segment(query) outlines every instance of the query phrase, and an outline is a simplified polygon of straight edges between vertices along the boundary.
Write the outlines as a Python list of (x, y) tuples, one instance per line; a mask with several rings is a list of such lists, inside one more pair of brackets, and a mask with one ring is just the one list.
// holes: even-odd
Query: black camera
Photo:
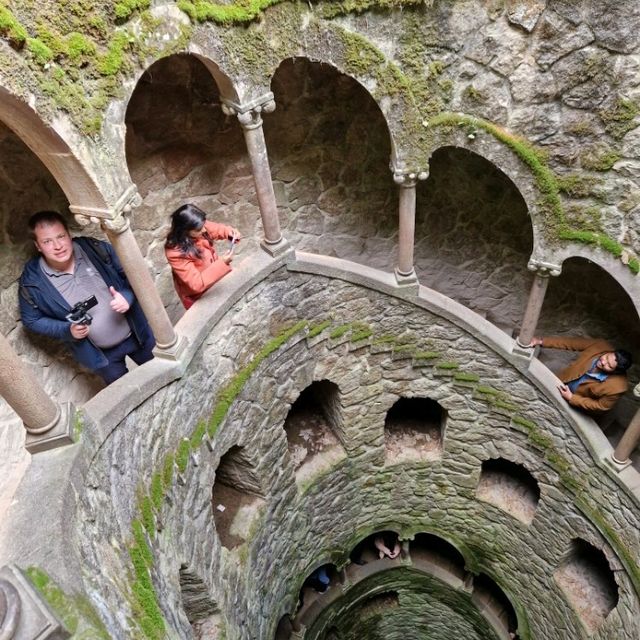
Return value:
[(92, 317), (88, 312), (88, 310), (96, 306), (98, 302), (94, 294), (84, 300), (79, 302), (74, 305), (69, 314), (65, 316), (68, 321), (73, 324), (91, 325)]

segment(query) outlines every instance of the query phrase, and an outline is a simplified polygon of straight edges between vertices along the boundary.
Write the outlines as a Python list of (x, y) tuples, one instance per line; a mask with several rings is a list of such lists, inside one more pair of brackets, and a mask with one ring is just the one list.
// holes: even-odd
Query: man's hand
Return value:
[(233, 259), (233, 253), (230, 251), (221, 256), (221, 260), (227, 264), (227, 265), (231, 263)]
[(110, 302), (110, 306), (112, 310), (116, 312), (121, 314), (125, 313), (129, 310), (130, 306), (129, 304), (122, 294), (115, 290), (114, 286), (108, 287), (112, 297), (112, 299)]
[(573, 395), (568, 386), (564, 384), (562, 384), (557, 387), (560, 393), (560, 394), (566, 401), (570, 401)]
[(80, 324), (70, 324), (70, 332), (74, 339), (79, 340), (85, 338), (89, 335), (89, 331), (90, 327), (88, 325)]

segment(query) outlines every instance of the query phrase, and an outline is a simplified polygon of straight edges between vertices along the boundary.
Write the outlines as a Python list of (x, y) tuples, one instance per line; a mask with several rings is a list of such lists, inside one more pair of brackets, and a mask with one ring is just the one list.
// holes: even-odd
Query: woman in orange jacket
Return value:
[[(233, 257), (233, 245), (241, 239), (240, 233), (233, 227), (219, 223), (207, 221), (205, 213), (195, 205), (185, 204), (177, 209), (171, 216), (171, 227), (165, 243), (165, 254), (172, 269), (174, 286), (186, 310), (215, 283), (231, 271), (231, 264)], [(225, 240), (229, 240), (231, 244), (230, 249), (220, 258), (215, 251), (214, 240)]]

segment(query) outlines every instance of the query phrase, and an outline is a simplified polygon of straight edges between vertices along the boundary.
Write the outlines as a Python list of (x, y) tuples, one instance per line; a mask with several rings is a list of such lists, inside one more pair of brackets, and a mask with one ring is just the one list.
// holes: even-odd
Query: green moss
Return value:
[(163, 463), (163, 467), (162, 471), (163, 481), (165, 489), (167, 489), (171, 487), (173, 481), (174, 461), (174, 457), (173, 453), (168, 453), (165, 457)]
[(141, 520), (150, 537), (154, 539), (156, 532), (156, 524), (153, 503), (149, 495), (144, 495), (140, 500), (139, 509)]
[(601, 172), (609, 171), (621, 157), (619, 153), (608, 147), (598, 146), (587, 149), (583, 152), (580, 157), (581, 166), (586, 169)]
[(87, 598), (76, 594), (68, 595), (41, 569), (37, 567), (31, 566), (24, 571), (28, 578), (69, 632), (78, 638), (91, 638), (97, 640), (109, 640), (109, 636), (99, 616)]
[(311, 338), (315, 337), (321, 333), (330, 326), (331, 320), (328, 319), (318, 324), (312, 325), (309, 327), (308, 337)]
[(114, 13), (117, 19), (122, 20), (128, 19), (134, 12), (146, 9), (150, 6), (150, 0), (119, 0), (114, 7)]
[(366, 12), (370, 10), (386, 10), (401, 9), (407, 7), (424, 5), (425, 0), (334, 0), (329, 2), (322, 2), (318, 7), (318, 11), (323, 18), (328, 19), (350, 14), (358, 14)]
[(146, 566), (150, 568), (153, 566), (153, 555), (146, 538), (145, 529), (142, 523), (139, 519), (135, 519), (132, 523), (132, 532), (140, 555)]
[(521, 426), (528, 430), (538, 429), (538, 425), (534, 422), (527, 420), (521, 416), (517, 415), (512, 417), (512, 422)]
[(28, 37), (27, 40), (27, 48), (31, 53), (37, 64), (43, 66), (53, 59), (53, 52), (49, 47), (37, 39)]
[(267, 8), (283, 1), (284, 0), (246, 0), (229, 4), (214, 3), (206, 0), (178, 0), (177, 5), (183, 11), (193, 20), (200, 22), (210, 21), (225, 25), (242, 24), (253, 21)]
[(479, 385), (475, 390), (479, 393), (488, 396), (495, 396), (500, 394), (500, 392), (496, 389), (492, 387), (481, 385)]
[(370, 337), (373, 333), (372, 329), (367, 325), (360, 323), (355, 323), (353, 326), (351, 335), (350, 340), (353, 344), (364, 340)]
[(16, 47), (21, 47), (26, 42), (28, 35), (26, 29), (22, 26), (9, 9), (3, 6), (0, 6), (0, 36), (7, 38), (12, 45)]
[(488, 101), (488, 97), (481, 91), (476, 88), (472, 85), (468, 85), (463, 92), (463, 96), (471, 102), (478, 104), (484, 104)]
[(82, 411), (76, 410), (74, 414), (73, 439), (77, 442), (80, 438), (82, 434), (84, 427), (84, 421)]
[(132, 604), (135, 616), (135, 622), (148, 640), (163, 640), (165, 636), (165, 622), (157, 598), (150, 575), (150, 570), (152, 566), (148, 564), (148, 559), (144, 551), (137, 545), (133, 545), (128, 549), (134, 572), (131, 586)]
[(130, 36), (124, 32), (117, 32), (109, 44), (107, 51), (104, 55), (99, 56), (96, 67), (98, 72), (102, 75), (107, 76), (112, 76), (121, 72), (127, 65), (125, 53), (130, 44)]
[(601, 233), (597, 233), (589, 231), (578, 231), (565, 228), (560, 231), (559, 237), (563, 239), (596, 246), (601, 248), (617, 257), (622, 256), (623, 249), (620, 243)]
[(435, 351), (421, 350), (417, 350), (414, 354), (414, 358), (417, 360), (431, 360), (439, 358), (441, 355), (440, 353)]
[(68, 35), (67, 40), (67, 50), (69, 59), (73, 62), (77, 64), (87, 60), (96, 53), (96, 45), (92, 42), (84, 35), (80, 33), (75, 32)]
[(162, 470), (153, 473), (150, 488), (150, 497), (153, 508), (156, 512), (161, 509), (164, 498), (164, 486)]
[(196, 428), (192, 435), (190, 439), (190, 444), (192, 449), (197, 449), (200, 445), (204, 437), (207, 432), (207, 424), (205, 420), (200, 420), (197, 424)]
[(352, 323), (347, 323), (339, 326), (335, 329), (329, 335), (330, 339), (336, 340), (342, 337), (349, 332), (352, 328)]
[(480, 378), (478, 374), (463, 372), (459, 372), (454, 375), (454, 380), (462, 382), (478, 382)]
[(459, 368), (459, 363), (452, 361), (444, 361), (446, 362), (441, 362), (436, 364), (436, 368), (444, 370), (454, 370)]
[(612, 107), (600, 111), (599, 115), (605, 127), (605, 129), (614, 139), (619, 140), (623, 138), (627, 132), (639, 126), (635, 119), (640, 111), (637, 103), (618, 96)]
[(177, 451), (175, 455), (175, 462), (178, 469), (180, 473), (184, 473), (187, 467), (191, 450), (190, 440), (186, 438), (180, 442)]
[(585, 198), (591, 195), (593, 187), (602, 181), (595, 179), (590, 176), (579, 174), (565, 174), (567, 175), (557, 176), (556, 179), (559, 191), (575, 198)]

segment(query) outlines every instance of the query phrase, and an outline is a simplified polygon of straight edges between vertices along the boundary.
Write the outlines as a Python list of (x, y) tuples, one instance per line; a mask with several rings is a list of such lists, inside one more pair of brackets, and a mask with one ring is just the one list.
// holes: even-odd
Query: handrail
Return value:
[(21, 603), (19, 594), (16, 588), (8, 580), (0, 579), (0, 640), (11, 640), (15, 635), (19, 622), (21, 611)]

